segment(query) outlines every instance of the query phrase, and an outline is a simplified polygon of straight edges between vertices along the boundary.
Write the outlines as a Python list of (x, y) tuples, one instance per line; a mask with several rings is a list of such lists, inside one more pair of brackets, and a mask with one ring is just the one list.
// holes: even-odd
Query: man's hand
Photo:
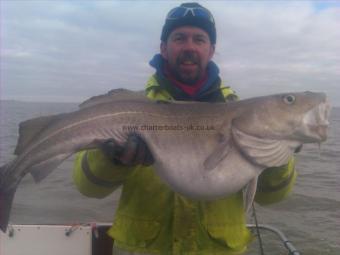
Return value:
[(128, 138), (124, 145), (120, 145), (116, 143), (114, 139), (110, 139), (103, 143), (100, 148), (109, 159), (116, 164), (124, 165), (129, 166), (143, 165), (147, 166), (153, 164), (154, 160), (152, 155), (145, 142), (138, 135), (132, 134)]

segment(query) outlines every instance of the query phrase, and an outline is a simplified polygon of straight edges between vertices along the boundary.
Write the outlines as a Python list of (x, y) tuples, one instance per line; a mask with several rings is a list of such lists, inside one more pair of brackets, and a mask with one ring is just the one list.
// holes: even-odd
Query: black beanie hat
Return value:
[(200, 28), (207, 32), (209, 36), (210, 40), (212, 44), (216, 44), (216, 32), (215, 23), (212, 15), (209, 10), (197, 3), (184, 3), (177, 7), (176, 7), (169, 12), (162, 30), (161, 41), (165, 42), (170, 34), (173, 30), (179, 27), (189, 25), (187, 26), (192, 26)]

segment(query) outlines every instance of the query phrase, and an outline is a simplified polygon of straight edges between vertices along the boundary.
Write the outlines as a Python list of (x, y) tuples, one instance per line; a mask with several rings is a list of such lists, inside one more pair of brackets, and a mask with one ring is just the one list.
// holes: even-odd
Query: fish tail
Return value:
[(11, 209), (14, 196), (15, 192), (15, 189), (13, 189), (8, 192), (4, 192), (0, 190), (0, 229), (4, 232), (6, 232), (9, 220), (10, 211)]
[(0, 167), (0, 229), (4, 232), (6, 232), (9, 220), (10, 211), (11, 209), (14, 196), (17, 186), (17, 184), (14, 188), (6, 189), (4, 185), (4, 175), (2, 175), (6, 172), (8, 165), (3, 165), (5, 166)]

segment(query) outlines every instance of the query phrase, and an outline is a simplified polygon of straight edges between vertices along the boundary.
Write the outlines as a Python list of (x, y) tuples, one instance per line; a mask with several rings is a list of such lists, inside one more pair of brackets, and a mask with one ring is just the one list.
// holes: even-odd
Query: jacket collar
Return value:
[(195, 95), (191, 96), (187, 94), (179, 88), (171, 83), (164, 75), (164, 69), (165, 61), (161, 55), (162, 54), (157, 54), (149, 61), (150, 65), (156, 69), (156, 77), (158, 82), (160, 86), (166, 90), (173, 96), (175, 100), (196, 101), (206, 101), (206, 96), (218, 88), (219, 89), (220, 82), (219, 73), (219, 69), (216, 64), (212, 61), (209, 62), (207, 69), (208, 77), (206, 82)]

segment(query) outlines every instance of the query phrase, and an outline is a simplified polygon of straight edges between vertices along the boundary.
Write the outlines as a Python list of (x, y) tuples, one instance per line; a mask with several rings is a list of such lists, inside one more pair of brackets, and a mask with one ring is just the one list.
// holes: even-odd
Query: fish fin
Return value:
[(21, 154), (34, 138), (41, 133), (42, 130), (47, 127), (47, 126), (61, 115), (64, 115), (62, 114), (58, 115), (55, 115), (40, 117), (28, 120), (20, 123), (19, 126), (19, 137), (18, 141), (14, 154), (17, 155)]
[(105, 94), (96, 96), (94, 96), (86, 100), (79, 105), (79, 108), (85, 108), (100, 104), (107, 103), (115, 101), (130, 100), (136, 100), (149, 101), (146, 97), (144, 93), (144, 91), (134, 91), (122, 88), (117, 88), (119, 89), (115, 89), (111, 90)]
[(243, 200), (245, 211), (248, 212), (251, 207), (252, 203), (253, 203), (256, 192), (257, 187), (257, 183), (258, 177), (255, 177), (247, 184), (243, 190)]
[(72, 154), (59, 154), (57, 156), (44, 161), (30, 168), (29, 171), (31, 174), (35, 182), (39, 182), (46, 178), (51, 172), (67, 158)]
[(219, 138), (219, 142), (213, 151), (206, 159), (203, 164), (206, 171), (207, 170), (211, 170), (215, 168), (228, 154), (231, 149), (231, 144), (227, 138), (225, 138), (225, 136), (221, 134), (218, 134)]
[(11, 209), (14, 197), (18, 184), (14, 185), (8, 189), (7, 190), (4, 184), (5, 184), (4, 178), (10, 166), (10, 163), (0, 167), (0, 229), (4, 232), (6, 232), (9, 220), (10, 211)]
[(276, 167), (281, 166), (287, 163), (293, 154), (295, 149), (299, 144), (299, 143), (295, 141), (281, 140), (267, 139), (253, 136), (245, 133), (237, 129), (232, 128), (233, 139), (236, 143), (244, 155), (252, 162), (265, 167)]
[(17, 187), (13, 188), (8, 191), (4, 191), (0, 190), (0, 229), (4, 232), (6, 232), (9, 220), (10, 213), (14, 197), (16, 189), (16, 188)]

